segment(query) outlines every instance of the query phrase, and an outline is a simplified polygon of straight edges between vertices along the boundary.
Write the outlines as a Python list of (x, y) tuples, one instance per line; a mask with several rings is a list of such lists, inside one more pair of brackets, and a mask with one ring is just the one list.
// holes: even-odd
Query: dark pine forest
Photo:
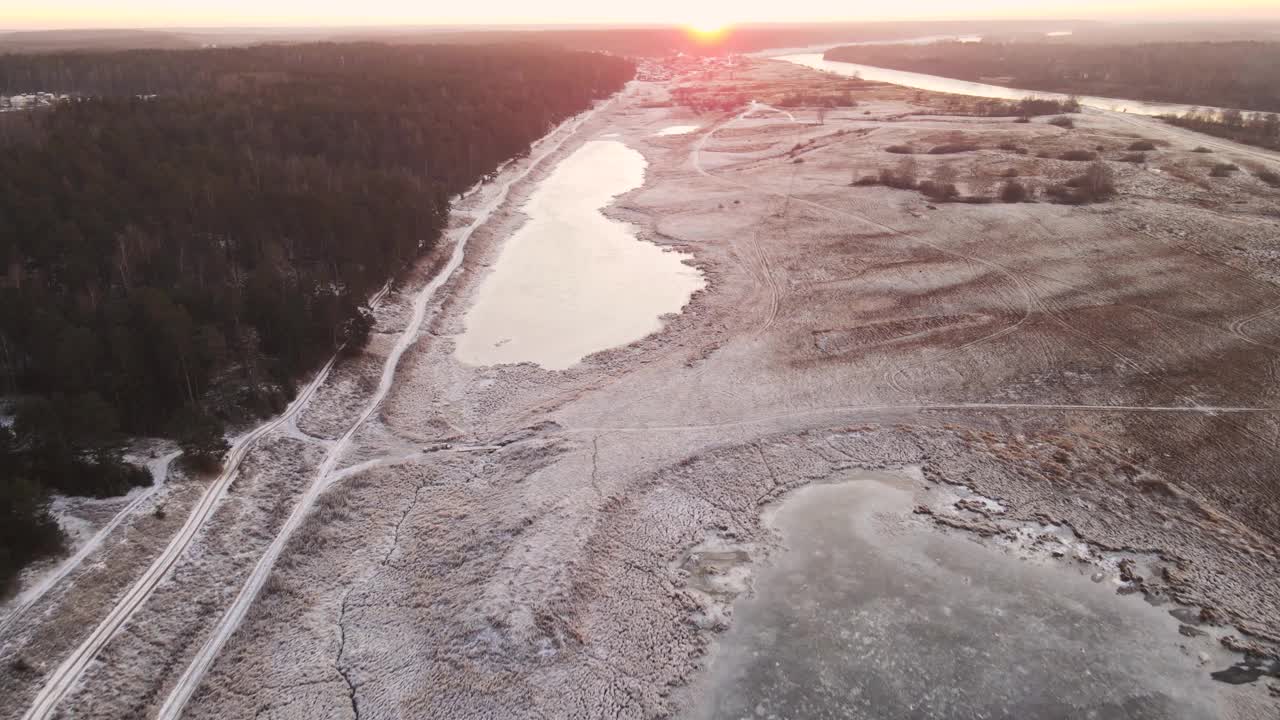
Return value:
[(223, 425), (282, 410), (300, 379), (342, 346), (359, 347), (371, 327), (365, 300), (434, 246), (446, 221), (449, 198), (474, 184), (563, 120), (622, 87), (635, 69), (620, 58), (531, 46), (410, 46), (317, 44), (236, 49), (0, 56), (0, 95), (44, 91), (71, 96), (48, 109), (0, 113), (0, 396), (16, 399), (12, 428), (0, 428), (0, 593), (24, 563), (59, 549), (60, 533), (45, 509), (49, 492), (105, 496), (151, 481), (144, 471), (119, 461), (121, 440), (131, 434), (178, 438), (189, 460), (215, 466), (223, 448)]

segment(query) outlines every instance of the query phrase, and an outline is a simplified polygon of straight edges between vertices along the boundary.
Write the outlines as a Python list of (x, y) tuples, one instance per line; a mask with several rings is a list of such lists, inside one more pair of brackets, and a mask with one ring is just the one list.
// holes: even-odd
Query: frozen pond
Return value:
[[(753, 594), (737, 598), (731, 627), (718, 641), (688, 718), (726, 720), (742, 718), (815, 718), (883, 720), (926, 718), (1093, 718), (1097, 720), (1187, 720), (1230, 716), (1222, 710), (1250, 690), (1213, 681), (1209, 673), (1229, 664), (1231, 656), (1206, 637), (1193, 641), (1179, 634), (1179, 621), (1164, 608), (1152, 607), (1137, 597), (1117, 595), (1114, 583), (1094, 583), (1087, 572), (1062, 563), (1028, 561), (960, 534), (942, 532), (911, 514), (920, 484), (901, 471), (850, 471), (841, 483), (804, 487), (773, 508), (768, 517), (787, 547), (757, 569)], [(1199, 651), (1212, 657), (1202, 666)]]
[(684, 135), (696, 131), (701, 126), (697, 125), (676, 125), (672, 126), (666, 127), (657, 132), (656, 135), (661, 136)]
[[(852, 63), (826, 60), (821, 53), (801, 53), (775, 56), (776, 59), (794, 63), (825, 72), (846, 76), (856, 76), (865, 80), (889, 83), (923, 90), (1008, 100), (1019, 100), (1030, 96), (1064, 100), (1071, 96), (1059, 93), (1034, 91), (960, 80), (925, 74)], [(1097, 109), (1153, 116), (1172, 114), (1182, 115), (1191, 110), (1216, 111), (1221, 109), (1207, 106), (1198, 106), (1076, 95), (1081, 105)]]
[(465, 332), (457, 339), (456, 358), (472, 366), (530, 362), (551, 370), (566, 369), (592, 353), (638, 340), (662, 328), (661, 315), (679, 312), (705, 283), (699, 270), (683, 262), (690, 257), (637, 239), (635, 226), (605, 217), (601, 211), (617, 196), (643, 185), (646, 162), (641, 154), (617, 140), (593, 140), (560, 162), (521, 208), (530, 219), (505, 242), (495, 264), (478, 289), (475, 301), (465, 317)]

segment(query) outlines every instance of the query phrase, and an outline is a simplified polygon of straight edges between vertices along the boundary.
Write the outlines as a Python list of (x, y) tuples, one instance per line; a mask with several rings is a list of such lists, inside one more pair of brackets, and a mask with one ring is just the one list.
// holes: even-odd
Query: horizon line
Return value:
[[(372, 23), (320, 22), (309, 24), (298, 22), (231, 24), (84, 25), (14, 26), (0, 25), (0, 34), (56, 32), (182, 32), (237, 31), (276, 31), (389, 30), (438, 30), (445, 31), (593, 29), (667, 29), (688, 27), (688, 23), (649, 21), (593, 21), (507, 22), (451, 20), (438, 22), (378, 22)], [(1260, 13), (1214, 14), (1191, 14), (1152, 21), (1137, 17), (1064, 17), (1058, 16), (1026, 17), (991, 16), (919, 18), (816, 19), (802, 20), (750, 20), (726, 23), (726, 28), (737, 29), (831, 25), (919, 24), (934, 23), (1056, 23), (1132, 25), (1178, 25), (1192, 23), (1244, 24), (1268, 20), (1280, 22), (1280, 8), (1264, 10)]]

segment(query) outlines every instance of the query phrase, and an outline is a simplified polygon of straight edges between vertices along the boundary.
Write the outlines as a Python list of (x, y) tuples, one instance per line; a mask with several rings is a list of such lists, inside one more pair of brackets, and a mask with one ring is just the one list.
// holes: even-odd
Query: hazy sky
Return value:
[(460, 23), (689, 23), (710, 24), (823, 20), (859, 20), (923, 18), (953, 19), (998, 17), (1113, 18), (1156, 20), (1196, 17), (1280, 18), (1280, 0), (1108, 0), (964, 0), (908, 0), (898, 3), (845, 0), (648, 0), (624, 2), (613, 0), (59, 0), (1, 0), (0, 28), (141, 27), (192, 26), (445, 24)]

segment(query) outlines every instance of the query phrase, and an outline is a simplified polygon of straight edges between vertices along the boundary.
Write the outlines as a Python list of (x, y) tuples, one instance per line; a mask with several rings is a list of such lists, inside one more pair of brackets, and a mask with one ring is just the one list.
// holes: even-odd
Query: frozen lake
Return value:
[(530, 219), (506, 241), (493, 268), (483, 280), (465, 320), (466, 331), (457, 339), (456, 358), (470, 366), (531, 362), (550, 370), (567, 369), (589, 354), (638, 340), (662, 328), (662, 315), (679, 312), (705, 283), (699, 270), (683, 262), (690, 257), (637, 239), (635, 226), (607, 218), (602, 212), (617, 196), (642, 186), (647, 163), (641, 154), (617, 140), (591, 140), (559, 163), (521, 208)]
[(1032, 562), (962, 536), (941, 532), (912, 516), (914, 481), (903, 472), (851, 470), (843, 483), (805, 486), (774, 507), (767, 516), (782, 535), (786, 549), (759, 569), (752, 594), (737, 599), (731, 628), (717, 641), (701, 696), (687, 720), (735, 720), (739, 718), (813, 718), (883, 720), (930, 718), (1093, 718), (1097, 720), (1193, 720), (1221, 716), (1223, 696), (1233, 688), (1212, 680), (1208, 672), (1230, 663), (1230, 656), (1212, 642), (1202, 643), (1216, 663), (1201, 667), (1169, 611), (1117, 594), (1113, 584), (1093, 582), (1084, 570), (1059, 564)]

